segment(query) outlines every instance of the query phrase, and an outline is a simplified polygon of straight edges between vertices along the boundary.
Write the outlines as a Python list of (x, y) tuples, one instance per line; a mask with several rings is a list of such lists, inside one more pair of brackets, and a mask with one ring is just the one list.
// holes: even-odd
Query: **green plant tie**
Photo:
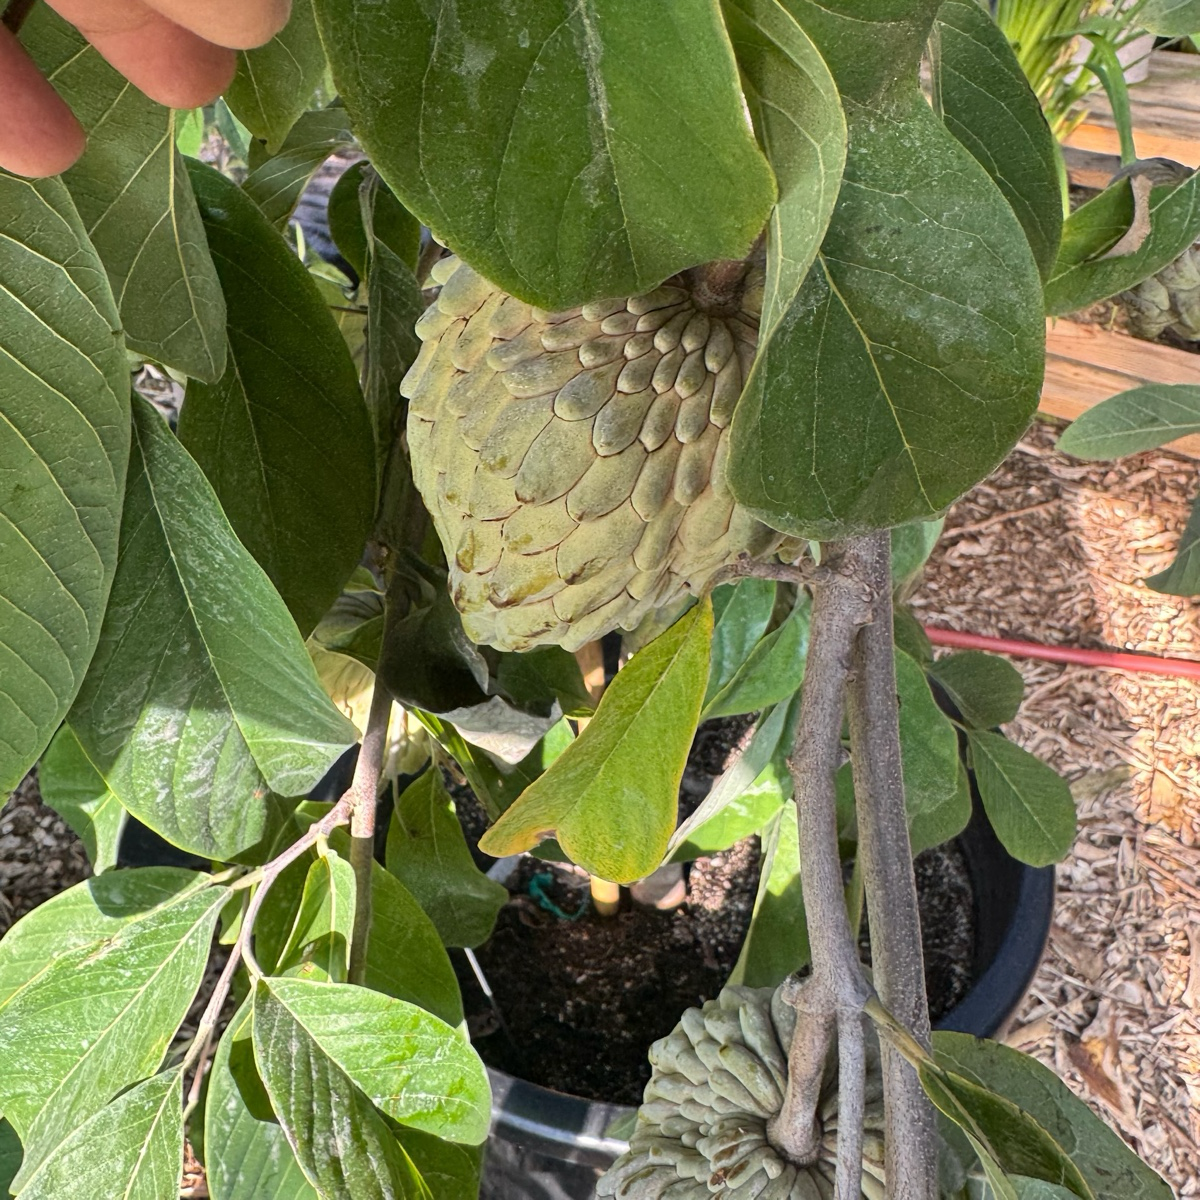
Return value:
[(582, 903), (575, 912), (569, 913), (559, 907), (549, 895), (547, 889), (554, 881), (553, 872), (545, 871), (532, 876), (528, 886), (528, 893), (537, 902), (539, 906), (561, 920), (572, 921), (578, 920), (587, 912), (590, 905), (590, 897), (585, 893)]

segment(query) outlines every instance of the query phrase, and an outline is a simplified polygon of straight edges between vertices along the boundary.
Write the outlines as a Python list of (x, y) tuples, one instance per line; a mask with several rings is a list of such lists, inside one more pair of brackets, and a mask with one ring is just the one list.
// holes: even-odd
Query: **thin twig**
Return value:
[(797, 732), (789, 762), (797, 808), (802, 887), (812, 953), (812, 974), (804, 982), (793, 981), (790, 998), (797, 1010), (796, 1034), (789, 1049), (789, 1076), (783, 1106), (768, 1128), (772, 1143), (796, 1163), (815, 1159), (822, 1135), (817, 1113), (832, 1034), (837, 1028), (839, 1053), (847, 1056), (848, 1069), (838, 1091), (851, 1119), (839, 1120), (838, 1200), (857, 1200), (860, 1194), (862, 1120), (862, 1071), (854, 1066), (863, 1058), (861, 1010), (871, 991), (861, 969), (845, 903), (837, 834), (835, 774), (842, 762), (841, 737), (843, 706), (855, 633), (870, 616), (869, 597), (857, 575), (852, 543), (848, 555), (834, 548), (821, 571), (812, 577), (813, 607), (810, 645)]
[(245, 910), (238, 936), (197, 1027), (197, 1031), (183, 1061), (184, 1072), (201, 1060), (208, 1042), (214, 1031), (240, 962), (244, 960), (253, 977), (263, 974), (254, 958), (250, 944), (255, 920), (269, 889), (286, 868), (304, 854), (320, 839), (328, 836), (330, 831), (349, 822), (353, 808), (352, 791), (347, 791), (323, 818), (311, 825), (299, 839), (269, 863), (262, 867), (260, 882)]
[(819, 579), (823, 570), (808, 559), (799, 564), (791, 564), (770, 560), (757, 560), (747, 556), (720, 569), (710, 580), (707, 590), (738, 579), (747, 578), (760, 578), (803, 586), (811, 585)]
[[(859, 835), (858, 854), (862, 857), (867, 905), (871, 923), (873, 978), (881, 1003), (926, 1051), (930, 1044), (930, 1028), (914, 870), (906, 816), (898, 726), (899, 710), (895, 679), (890, 564), (890, 534), (886, 531), (858, 539), (864, 573), (872, 592), (873, 619), (859, 632), (854, 651), (854, 673), (849, 690), (849, 721)], [(885, 1103), (886, 1195), (899, 1200), (932, 1200), (937, 1194), (937, 1133), (934, 1112), (915, 1072), (887, 1040), (881, 1045)]]
[(391, 695), (377, 673), (367, 723), (349, 794), (352, 798), (350, 862), (356, 878), (356, 902), (348, 971), (349, 982), (362, 984), (363, 980), (372, 913), (372, 876), (374, 863), (375, 822), (378, 793), (392, 705)]
[(25, 21), (36, 4), (38, 0), (10, 0), (3, 13), (2, 22), (14, 35), (19, 33)]

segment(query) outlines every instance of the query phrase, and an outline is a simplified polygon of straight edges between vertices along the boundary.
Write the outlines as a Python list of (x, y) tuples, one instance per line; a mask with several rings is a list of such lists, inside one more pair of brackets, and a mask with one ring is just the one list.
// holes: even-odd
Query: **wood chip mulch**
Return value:
[[(1013, 659), (1027, 682), (1027, 700), (1008, 733), (1071, 780), (1079, 810), (1079, 836), (1071, 856), (1058, 868), (1058, 904), (1047, 957), (1007, 1040), (1052, 1066), (1184, 1196), (1200, 1195), (1200, 747), (1200, 682)], [(1200, 659), (1200, 601), (1157, 594), (1142, 581), (1169, 564), (1200, 483), (1200, 463), (1168, 453), (1145, 453), (1111, 464), (1083, 463), (1055, 452), (1058, 426), (1039, 422), (997, 473), (952, 508), (943, 538), (913, 599), (918, 615), (929, 624), (1029, 640)]]

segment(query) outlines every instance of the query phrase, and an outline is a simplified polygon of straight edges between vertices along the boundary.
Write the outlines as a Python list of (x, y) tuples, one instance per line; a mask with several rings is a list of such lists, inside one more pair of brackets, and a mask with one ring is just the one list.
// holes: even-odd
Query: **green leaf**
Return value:
[(1137, 25), (1158, 36), (1174, 37), (1187, 36), (1200, 31), (1200, 0), (1148, 0), (1137, 11)]
[(1171, 595), (1188, 596), (1200, 593), (1200, 498), (1194, 504), (1176, 551), (1176, 557), (1167, 569), (1146, 579), (1147, 586), (1158, 592)]
[(349, 0), (317, 0), (318, 16), (337, 86), (370, 159), (406, 207), (467, 261), (503, 288), (547, 309), (563, 309), (600, 296), (635, 294), (696, 263), (745, 255), (766, 221), (776, 193), (771, 173), (745, 121), (733, 54), (713, 0), (678, 0), (666, 10), (634, 0), (590, 0), (582, 6), (539, 0), (508, 8), (481, 0), (431, 6), (418, 0), (391, 0), (368, 6)]
[(807, 594), (801, 590), (790, 614), (780, 626), (759, 641), (729, 682), (706, 702), (702, 714), (703, 719), (754, 712), (786, 700), (802, 683), (807, 655), (811, 614), (811, 602)]
[(902, 595), (914, 583), (931, 554), (942, 532), (944, 525), (944, 517), (933, 520), (913, 522), (900, 526), (892, 531), (891, 542), (891, 573), (894, 589)]
[(811, 266), (833, 213), (846, 159), (847, 128), (833, 76), (809, 37), (778, 0), (724, 0), (722, 10), (739, 65), (743, 90), (759, 140), (776, 176), (780, 198), (771, 213), (766, 246), (767, 272), (760, 337), (764, 342), (793, 300)]
[(362, 987), (285, 978), (261, 980), (255, 994), (255, 1037), (257, 1046), (259, 1006), (283, 1008), (292, 1022), (392, 1120), (453, 1141), (477, 1145), (487, 1137), (491, 1116), (491, 1093), (485, 1068), (465, 1036), (421, 1008)]
[(58, 180), (25, 180), (0, 171), (0, 207), (5, 231), (0, 243), (0, 559), (0, 730), (0, 794), (13, 790), (50, 741), (77, 692), (96, 646), (117, 559), (117, 542), (128, 450), (128, 368), (121, 340), (120, 322), (105, 275), (64, 185)]
[(566, 716), (577, 718), (591, 715), (595, 707), (586, 688), (578, 660), (560, 646), (539, 646), (520, 653), (499, 653), (494, 673), (494, 685), (508, 701), (528, 711), (547, 712), (555, 700)]
[(1151, 383), (1121, 392), (1088, 409), (1072, 422), (1060, 436), (1057, 449), (1082, 459), (1107, 460), (1160, 447), (1177, 438), (1200, 432), (1200, 386), (1183, 384), (1159, 384)]
[(986, 813), (1001, 842), (1013, 856), (1032, 866), (1046, 866), (1063, 858), (1073, 844), (1076, 828), (1075, 806), (1067, 783), (1055, 772), (1031, 754), (998, 734), (974, 730), (969, 733), (971, 762)]
[[(254, 991), (253, 1035), (255, 1058), (275, 1112), (304, 1175), (323, 1200), (433, 1200), (416, 1169), (369, 1098), (329, 1056), (275, 994), (274, 987), (288, 981), (260, 979)], [(332, 988), (338, 985), (303, 985)]]
[(406, 789), (396, 802), (387, 836), (386, 853), (387, 869), (403, 883), (433, 921), (445, 946), (476, 947), (490, 936), (500, 909), (509, 899), (506, 889), (480, 872), (473, 859), (438, 767), (432, 767)]
[(7, 1121), (0, 1119), (0, 1196), (9, 1197), (11, 1185), (20, 1169), (23, 1153), (20, 1141), (12, 1127)]
[(198, 158), (206, 135), (205, 109), (196, 108), (183, 112), (176, 112), (176, 146), (182, 156)]
[(358, 194), (366, 247), (367, 353), (364, 392), (374, 431), (380, 465), (386, 460), (396, 438), (396, 426), (401, 409), (400, 382), (418, 355), (421, 343), (413, 329), (426, 304), (406, 251), (410, 251), (414, 228), (416, 248), (420, 247), (420, 228), (372, 170)]
[(763, 835), (761, 874), (751, 922), (737, 962), (730, 977), (729, 983), (754, 987), (777, 986), (788, 975), (810, 963), (810, 952), (800, 875), (797, 817), (795, 803), (789, 800), (778, 812)]
[(1038, 101), (1005, 35), (985, 10), (972, 0), (944, 0), (938, 11), (930, 46), (935, 105), (948, 129), (983, 166), (1009, 202), (1022, 225), (1042, 275), (1048, 275), (1056, 259), (1064, 220), (1057, 148)]
[(1063, 1083), (1054, 1072), (1027, 1055), (997, 1043), (958, 1033), (937, 1032), (933, 1036), (934, 1055), (939, 1065), (965, 1079), (1006, 1098), (1034, 1119), (1067, 1153), (1098, 1200), (1170, 1200), (1171, 1190), (1165, 1181), (1125, 1145), (1121, 1138)]
[(375, 452), (369, 418), (353, 361), (328, 309), (302, 264), (237, 186), (210, 167), (194, 163), (190, 171), (228, 307), (229, 364), (217, 384), (190, 383), (179, 422), (179, 438), (206, 473), (235, 532), (275, 584), (304, 635), (310, 632), (336, 598), (358, 563), (373, 522), (376, 498)]
[(399, 1140), (413, 1161), (436, 1200), (478, 1200), (484, 1148), (464, 1145), (446, 1141), (415, 1129), (400, 1128), (396, 1131)]
[(695, 829), (679, 846), (672, 856), (672, 861), (689, 861), (701, 856), (726, 850), (742, 839), (760, 831), (780, 809), (792, 793), (791, 780), (776, 762), (764, 767), (757, 777), (714, 816)]
[(1091, 1189), (1067, 1153), (1028, 1111), (1005, 1097), (942, 1066), (928, 1062), (917, 1067), (922, 1084), (936, 1106), (964, 1129), (977, 1151), (982, 1147), (988, 1151), (1005, 1174), (1019, 1174), (1060, 1184), (1083, 1200), (1094, 1200)]
[(159, 867), (108, 873), (83, 882), (49, 899), (17, 922), (0, 940), (0, 1009), (4, 1008), (25, 986), (39, 978), (49, 963), (66, 953), (114, 938), (124, 926), (158, 908), (178, 903), (185, 893), (206, 881), (206, 877), (178, 868)]
[[(254, 1064), (251, 1036), (252, 1003), (248, 1000), (237, 1012), (219, 1042), (210, 1072), (204, 1114), (204, 1142), (209, 1149), (205, 1161), (207, 1181), (212, 1200), (319, 1200), (316, 1192), (305, 1178), (280, 1125), (274, 1120)], [(253, 1090), (254, 1110), (245, 1095)], [(234, 1062), (240, 1060), (241, 1071), (235, 1073)], [(266, 1099), (266, 1112), (257, 1109)], [(252, 1079), (247, 1079), (246, 1067), (251, 1068)]]
[(368, 237), (385, 247), (414, 274), (418, 269), (422, 240), (422, 225), (403, 205), (372, 167), (364, 176), (359, 196), (362, 220)]
[(1134, 139), (1133, 123), (1128, 88), (1125, 78), (1125, 67), (1118, 55), (1113, 34), (1104, 22), (1098, 32), (1089, 28), (1090, 22), (1083, 22), (1082, 32), (1092, 43), (1085, 66), (1101, 83), (1108, 99), (1119, 140), (1121, 163), (1127, 165), (1134, 163), (1138, 157)]
[(714, 783), (708, 794), (697, 808), (673, 833), (667, 850), (673, 861), (685, 861), (707, 851), (726, 848), (741, 837), (758, 830), (787, 797), (785, 789), (790, 793), (790, 784), (785, 783), (778, 759), (790, 752), (798, 717), (799, 697), (786, 704), (780, 704), (764, 712), (757, 721), (749, 742)]
[(921, 623), (906, 604), (898, 603), (894, 606), (893, 628), (895, 645), (924, 666), (931, 664), (933, 660), (933, 652), (932, 645)]
[(26, 1180), (20, 1192), (22, 1200), (93, 1200), (97, 1197), (119, 1195), (122, 1200), (176, 1200), (182, 1168), (184, 1137), (182, 1106), (182, 1069), (177, 1067), (138, 1083), (69, 1133), (55, 1151)]
[(339, 982), (345, 982), (355, 914), (356, 882), (353, 868), (335, 850), (319, 854), (308, 870), (298, 910), (287, 942), (278, 960), (280, 972), (314, 960), (325, 975)]
[(204, 475), (150, 405), (139, 399), (135, 406), (135, 438), (122, 525), (121, 560), (98, 649), (69, 721), (88, 757), (124, 807), (178, 846), (225, 860), (270, 836), (279, 807), (268, 790), (291, 797), (308, 792), (358, 735), (326, 697), (295, 625), (265, 574), (235, 538)]
[[(774, 528), (802, 537), (828, 539), (935, 516), (1004, 458), (1036, 408), (1044, 367), (1041, 283), (1025, 235), (1008, 204), (980, 166), (938, 121), (915, 84), (897, 89), (877, 107), (864, 107), (842, 96), (850, 123), (850, 152), (836, 209), (816, 263), (760, 356), (733, 419), (728, 481), (738, 500)], [(879, 58), (877, 42), (864, 52)]]
[[(110, 933), (58, 955), (17, 991), (0, 1011), (0, 1106), (22, 1140), (26, 1155), (18, 1182), (29, 1176), (70, 1130), (94, 1114), (125, 1088), (157, 1070), (201, 982), (217, 917), (230, 892), (213, 887), (193, 892), (137, 916)], [(112, 873), (95, 881), (120, 880), (123, 873)]]
[(230, 108), (255, 137), (266, 142), (268, 153), (276, 153), (299, 117), (305, 112), (323, 76), (326, 64), (310, 0), (298, 0), (293, 4), (291, 18), (283, 30), (263, 46), (239, 52), (237, 73), (223, 95)]
[(929, 667), (929, 673), (946, 691), (966, 723), (985, 730), (1014, 720), (1024, 695), (1024, 682), (1020, 672), (1005, 659), (978, 651), (962, 651), (939, 658)]
[(704, 703), (709, 702), (727, 685), (749, 656), (769, 625), (776, 600), (776, 584), (769, 580), (749, 578), (733, 584), (727, 584), (714, 589), (711, 595), (714, 615), (714, 626), (710, 656), (710, 670)]
[(364, 226), (360, 192), (366, 172), (371, 169), (368, 161), (363, 160), (352, 164), (341, 174), (330, 193), (327, 208), (327, 219), (331, 236), (341, 255), (350, 265), (361, 281), (367, 277), (368, 238)]
[[(431, 920), (405, 886), (379, 863), (372, 863), (372, 921), (369, 939), (364, 983), (368, 987), (424, 1008), (450, 1025), (458, 1025), (464, 1018), (458, 983), (445, 949)], [(345, 830), (337, 830), (330, 836), (330, 843), (346, 860), (349, 856), (349, 838)]]
[[(869, 9), (862, 0), (784, 0), (785, 6), (813, 40), (831, 70), (841, 94), (862, 103), (877, 100), (882, 92), (897, 86), (916, 87), (918, 67), (940, 0), (890, 0), (886, 4), (872, 0)], [(880, 53), (879, 47), (886, 47), (886, 53)]]
[(148, 99), (86, 43), (82, 35), (45, 5), (38, 5), (23, 28), (22, 40), (42, 70), (73, 110), (89, 136), (85, 155), (63, 177), (87, 232), (108, 273), (129, 348), (189, 375), (211, 381), (220, 377), (225, 365), (224, 302), (176, 141), (178, 115)]
[(1085, 307), (1130, 288), (1162, 269), (1187, 249), (1200, 234), (1200, 175), (1195, 173), (1178, 185), (1153, 187), (1149, 200), (1150, 233), (1135, 252), (1111, 257), (1103, 257), (1128, 231), (1134, 219), (1134, 202), (1130, 181), (1124, 178), (1074, 211), (1065, 221), (1059, 255), (1045, 287), (1045, 311), (1050, 315), (1063, 315)]
[(959, 788), (959, 758), (957, 734), (953, 725), (938, 707), (932, 695), (923, 669), (902, 650), (895, 653), (903, 779), (910, 838), (913, 853), (944, 842), (960, 833), (970, 819), (970, 797)]
[(100, 874), (116, 865), (119, 846), (127, 815), (119, 801), (88, 759), (72, 729), (64, 724), (51, 742), (39, 765), (38, 781), (42, 800), (62, 817), (83, 843), (94, 872)]
[(514, 802), (480, 840), (480, 849), (497, 857), (527, 850), (553, 835), (573, 861), (606, 880), (628, 884), (657, 868), (667, 849), (676, 818), (678, 790), (708, 677), (712, 606), (706, 599), (687, 612), (677, 623), (636, 654), (610, 684), (588, 726), (539, 779)]
[(243, 185), (245, 192), (261, 210), (268, 222), (281, 230), (286, 227), (301, 196), (314, 175), (330, 155), (354, 146), (346, 110), (336, 107), (302, 113), (276, 153), (260, 161), (256, 150), (260, 143), (255, 143), (250, 147), (251, 170)]
[(970, 1108), (962, 1103), (952, 1086), (947, 1086), (948, 1081), (945, 1073), (930, 1062), (917, 1067), (922, 1087), (939, 1111), (942, 1118), (949, 1118), (950, 1126), (963, 1134), (982, 1165), (984, 1177), (995, 1200), (1017, 1200), (1017, 1192), (999, 1160), (999, 1155), (990, 1143), (985, 1132), (975, 1120)]

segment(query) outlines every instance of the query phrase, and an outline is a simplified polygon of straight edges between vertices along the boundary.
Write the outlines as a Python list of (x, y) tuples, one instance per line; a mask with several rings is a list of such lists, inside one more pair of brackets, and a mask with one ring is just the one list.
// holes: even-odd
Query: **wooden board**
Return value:
[[(1136, 150), (1140, 158), (1167, 157), (1193, 168), (1200, 166), (1200, 55), (1168, 51), (1154, 51), (1151, 56), (1149, 78), (1129, 88)], [(1107, 96), (1100, 90), (1090, 100), (1091, 111), (1087, 119), (1071, 135), (1066, 144), (1083, 150), (1119, 155), (1119, 140)]]
[[(1094, 405), (1122, 391), (1151, 382), (1200, 385), (1200, 355), (1138, 339), (1095, 325), (1084, 325), (1061, 319), (1047, 322), (1047, 356), (1045, 381), (1039, 407), (1042, 412), (1072, 421)], [(1200, 458), (1200, 434), (1170, 442), (1169, 449), (1194, 458)]]

